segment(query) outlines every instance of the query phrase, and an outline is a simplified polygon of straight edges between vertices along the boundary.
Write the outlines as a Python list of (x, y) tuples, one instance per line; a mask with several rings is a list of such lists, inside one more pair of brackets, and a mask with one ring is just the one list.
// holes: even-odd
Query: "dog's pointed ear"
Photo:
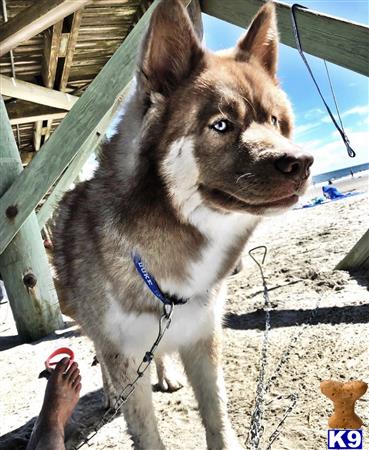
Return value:
[(166, 95), (191, 74), (191, 73), (201, 61), (204, 52), (187, 12), (179, 0), (162, 0), (157, 7), (152, 16), (148, 31), (144, 40), (139, 67), (139, 79), (147, 90), (153, 92), (158, 92)]
[(275, 8), (274, 3), (268, 2), (258, 12), (254, 18), (247, 32), (238, 43), (236, 49), (236, 59), (240, 61), (247, 61), (254, 57), (263, 66), (270, 75), (274, 78), (276, 74), (278, 57), (278, 45), (279, 41)]

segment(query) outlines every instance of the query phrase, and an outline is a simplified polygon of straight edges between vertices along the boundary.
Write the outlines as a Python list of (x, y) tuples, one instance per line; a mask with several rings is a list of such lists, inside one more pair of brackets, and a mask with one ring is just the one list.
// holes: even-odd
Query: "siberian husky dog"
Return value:
[[(202, 47), (187, 13), (179, 0), (162, 0), (153, 14), (138, 63), (135, 90), (129, 99), (117, 133), (102, 149), (99, 166), (93, 178), (67, 193), (60, 204), (54, 237), (57, 273), (67, 307), (93, 342), (101, 365), (105, 390), (111, 406), (124, 385), (134, 379), (138, 365), (156, 338), (162, 305), (146, 286), (133, 263), (132, 254), (139, 255), (146, 271), (152, 275), (163, 293), (185, 303), (175, 305), (171, 324), (158, 348), (159, 356), (178, 350), (197, 399), (209, 450), (233, 450), (241, 448), (227, 416), (226, 397), (221, 365), (221, 341), (222, 311), (225, 294), (225, 278), (237, 261), (247, 240), (263, 215), (283, 212), (296, 203), (306, 187), (312, 158), (291, 142), (292, 116), (290, 105), (276, 78), (278, 35), (274, 5), (268, 2), (261, 8), (247, 32), (233, 49), (214, 54)], [(124, 407), (124, 414), (135, 449), (146, 450), (164, 449), (153, 410), (150, 377), (147, 371)]]

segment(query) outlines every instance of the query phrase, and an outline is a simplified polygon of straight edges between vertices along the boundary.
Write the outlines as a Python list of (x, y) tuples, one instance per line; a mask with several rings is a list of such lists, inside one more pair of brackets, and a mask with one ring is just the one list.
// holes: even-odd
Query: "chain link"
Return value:
[(88, 444), (103, 426), (112, 421), (118, 414), (123, 406), (136, 389), (136, 385), (143, 376), (150, 366), (152, 362), (158, 346), (171, 323), (173, 311), (173, 303), (169, 304), (164, 304), (162, 313), (159, 320), (159, 330), (156, 339), (150, 349), (145, 354), (136, 372), (136, 378), (128, 384), (124, 386), (113, 407), (109, 408), (90, 432), (84, 437), (81, 443), (73, 447), (73, 450), (77, 450)]
[[(260, 365), (256, 391), (255, 405), (251, 420), (251, 424), (248, 439), (250, 445), (250, 449), (254, 450), (258, 450), (260, 441), (264, 431), (263, 422), (264, 407), (265, 387), (264, 378), (265, 380), (265, 371), (267, 364), (267, 353), (269, 340), (270, 322), (270, 301), (267, 286), (262, 268), (262, 264), (264, 264), (267, 253), (267, 246), (261, 246), (250, 250), (249, 254), (259, 268), (263, 283), (264, 310), (265, 312), (265, 327), (263, 336), (263, 340), (260, 359)], [(261, 264), (254, 255), (254, 252), (261, 249), (264, 251)]]
[[(283, 424), (295, 406), (298, 400), (298, 394), (293, 393), (283, 398), (288, 399), (292, 400), (291, 401), (282, 418), (278, 424), (276, 428), (269, 438), (269, 442), (266, 448), (266, 450), (270, 450), (272, 445), (279, 435), (280, 434), (280, 430)], [(278, 397), (279, 400), (283, 397)]]
[[(293, 347), (307, 327), (316, 316), (320, 306), (321, 298), (319, 298), (314, 309), (311, 312), (307, 320), (301, 329), (291, 339), (286, 349), (283, 353), (272, 375), (266, 383), (264, 382), (267, 363), (267, 357), (269, 341), (269, 332), (271, 328), (270, 312), (271, 306), (267, 285), (263, 270), (263, 265), (265, 261), (267, 253), (267, 246), (260, 246), (254, 248), (249, 251), (250, 256), (258, 266), (262, 278), (265, 316), (265, 325), (260, 360), (260, 365), (255, 400), (255, 405), (251, 420), (250, 430), (246, 443), (250, 444), (250, 449), (255, 450), (260, 450), (260, 441), (263, 435), (264, 430), (263, 421), (265, 398), (271, 387), (275, 382), (283, 366), (287, 361)], [(298, 400), (298, 393), (293, 393), (284, 398), (290, 400), (290, 404), (273, 432), (268, 439), (266, 450), (270, 450), (273, 443), (279, 435), (283, 424), (296, 405)], [(260, 263), (253, 254), (258, 250), (263, 250), (262, 261)], [(284, 397), (282, 395), (276, 399), (279, 400)]]

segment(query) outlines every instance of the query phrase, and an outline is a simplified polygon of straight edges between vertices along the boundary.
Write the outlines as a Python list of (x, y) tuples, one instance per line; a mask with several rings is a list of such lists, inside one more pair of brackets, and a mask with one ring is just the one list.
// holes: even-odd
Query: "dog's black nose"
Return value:
[(314, 159), (312, 155), (306, 153), (294, 154), (289, 153), (285, 153), (282, 157), (278, 158), (275, 162), (275, 166), (278, 171), (288, 176), (299, 178), (300, 177), (307, 178), (310, 173), (310, 168), (314, 161)]

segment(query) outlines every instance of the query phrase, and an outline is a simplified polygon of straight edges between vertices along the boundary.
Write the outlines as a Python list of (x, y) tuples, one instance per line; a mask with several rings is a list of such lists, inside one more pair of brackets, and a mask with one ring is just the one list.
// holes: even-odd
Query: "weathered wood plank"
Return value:
[(128, 91), (128, 85), (119, 96), (111, 109), (107, 112), (102, 120), (98, 125), (94, 132), (82, 147), (58, 181), (45, 202), (37, 213), (37, 217), (39, 224), (41, 230), (44, 227), (46, 223), (52, 215), (58, 203), (66, 191), (70, 188), (71, 184), (75, 181), (91, 154), (96, 151), (97, 147), (101, 144), (105, 137), (106, 132), (112, 120), (122, 104), (124, 98)]
[(70, 110), (77, 101), (78, 97), (50, 89), (20, 80), (0, 75), (0, 93), (5, 96), (16, 98), (65, 110)]
[(76, 11), (91, 0), (37, 0), (31, 6), (14, 17), (2, 26), (0, 33), (0, 56), (5, 54), (15, 47), (56, 23), (65, 17)]
[(18, 100), (16, 101), (7, 103), (6, 106), (11, 125), (31, 123), (40, 120), (46, 120), (51, 119), (55, 120), (64, 118), (67, 113), (66, 111), (59, 109), (52, 108), (44, 105), (39, 105), (34, 103), (30, 103), (22, 100)]
[(41, 73), (43, 81), (45, 87), (52, 89), (54, 88), (54, 85), (57, 67), (58, 57), (61, 41), (63, 22), (64, 21), (60, 21), (48, 29), (44, 34), (44, 54), (42, 64), (42, 69)]
[(39, 150), (41, 146), (42, 130), (42, 126), (43, 122), (41, 121), (37, 121), (34, 126), (34, 134), (33, 141), (35, 150), (37, 151)]
[(47, 121), (47, 126), (45, 130), (44, 137), (44, 141), (46, 142), (49, 138), (50, 137), (53, 124), (53, 119), (51, 118), (50, 117)]
[[(111, 108), (119, 94), (131, 79), (136, 67), (136, 59), (139, 49), (139, 44), (153, 11), (159, 0), (155, 0), (144, 16), (140, 20), (117, 51), (94, 80), (83, 95), (50, 138), (44, 145), (42, 149), (29, 164), (26, 171), (19, 176), (8, 190), (0, 199), (0, 221), (4, 224), (0, 229), (0, 253), (4, 250), (32, 211), (55, 182), (62, 172), (70, 163), (84, 143), (87, 141), (106, 113)], [(7, 207), (17, 204), (19, 213), (11, 221), (7, 218), (6, 213)]]
[[(368, 52), (369, 44), (369, 30), (366, 26), (330, 16), (313, 10), (298, 10), (297, 19), (303, 48), (306, 52), (364, 75), (369, 76)], [(203, 12), (244, 28), (248, 27), (251, 19), (264, 2), (260, 0), (203, 0), (201, 3)], [(291, 6), (276, 2), (277, 8), (278, 20), (281, 42), (292, 47), (296, 48), (291, 23)]]
[(364, 269), (369, 270), (369, 229), (362, 237), (354, 246), (350, 251), (345, 257), (344, 259), (339, 262), (335, 269), (340, 270), (344, 270), (351, 271), (360, 270)]
[(78, 154), (72, 161), (58, 182), (45, 202), (37, 213), (37, 217), (40, 230), (44, 227), (46, 223), (51, 217), (54, 211), (65, 192), (69, 189), (71, 185), (76, 179), (86, 162), (98, 145), (99, 141), (97, 136), (95, 133), (82, 147)]
[[(35, 213), (33, 211), (27, 220), (7, 248), (0, 256), (0, 270), (7, 292), (19, 335), (26, 341), (39, 339), (59, 328), (63, 327), (63, 323), (48, 262)], [(13, 181), (23, 170), (18, 150), (12, 132), (3, 100), (0, 97), (0, 119), (1, 129), (0, 152), (0, 196), (7, 190)]]
[(73, 19), (71, 29), (69, 36), (67, 48), (63, 67), (60, 81), (60, 85), (58, 87), (59, 90), (64, 92), (67, 86), (68, 81), (71, 67), (78, 37), (81, 22), (82, 14), (83, 9), (81, 9), (75, 13), (74, 12)]

